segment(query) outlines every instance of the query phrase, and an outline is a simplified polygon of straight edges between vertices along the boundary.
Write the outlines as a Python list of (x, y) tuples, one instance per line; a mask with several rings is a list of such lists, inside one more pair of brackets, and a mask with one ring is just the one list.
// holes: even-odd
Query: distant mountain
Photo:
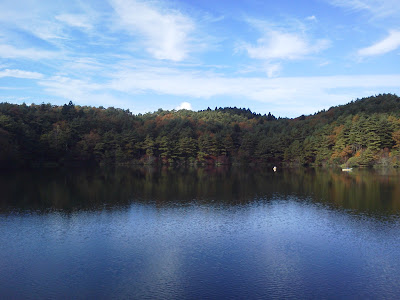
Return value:
[(266, 115), (256, 114), (248, 109), (232, 107), (218, 108), (195, 112), (186, 110), (172, 111), (159, 110), (152, 113), (134, 115), (128, 110), (113, 108), (100, 108), (75, 105), (71, 102), (62, 106), (56, 106), (49, 104), (33, 105), (0, 103), (0, 165), (4, 167), (16, 167), (34, 165), (131, 164), (167, 164), (172, 165), (217, 164), (280, 164), (290, 166), (298, 166), (305, 165), (363, 167), (368, 166), (400, 166), (400, 97), (390, 94), (384, 94), (361, 99), (307, 116), (301, 116), (293, 119), (277, 118), (270, 113)]

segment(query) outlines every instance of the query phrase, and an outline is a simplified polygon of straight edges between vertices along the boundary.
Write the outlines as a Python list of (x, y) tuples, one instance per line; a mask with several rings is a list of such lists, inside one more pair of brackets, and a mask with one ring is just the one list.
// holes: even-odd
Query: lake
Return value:
[(400, 298), (400, 173), (395, 170), (356, 170), (350, 173), (309, 169), (278, 170), (275, 174), (271, 169), (212, 168), (208, 169), (97, 168), (93, 169), (32, 170), (1, 172), (0, 177), (0, 298), (100, 298), (173, 299), (318, 298)]

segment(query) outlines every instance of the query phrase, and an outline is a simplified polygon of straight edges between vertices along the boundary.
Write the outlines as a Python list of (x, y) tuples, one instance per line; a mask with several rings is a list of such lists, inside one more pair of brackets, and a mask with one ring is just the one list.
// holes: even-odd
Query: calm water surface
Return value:
[(357, 171), (349, 173), (308, 170), (263, 171), (221, 168), (206, 170), (128, 169), (56, 170), (0, 173), (0, 298), (136, 298), (140, 299), (263, 298), (400, 298), (400, 173), (393, 171)]

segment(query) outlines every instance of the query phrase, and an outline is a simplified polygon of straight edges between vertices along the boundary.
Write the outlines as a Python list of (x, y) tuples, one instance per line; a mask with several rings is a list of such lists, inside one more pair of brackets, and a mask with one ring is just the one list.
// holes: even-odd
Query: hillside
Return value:
[(195, 112), (186, 110), (174, 111), (159, 110), (153, 113), (135, 115), (127, 110), (112, 108), (77, 106), (71, 102), (63, 106), (56, 106), (49, 104), (33, 105), (0, 103), (0, 166), (7, 167), (36, 165), (103, 164), (196, 164), (262, 163), (293, 165), (345, 165), (350, 167), (365, 166), (400, 166), (400, 99), (397, 95), (385, 94), (361, 99), (308, 116), (301, 116), (295, 119), (275, 118), (272, 114), (262, 115), (254, 113), (247, 109), (233, 108), (218, 108)]

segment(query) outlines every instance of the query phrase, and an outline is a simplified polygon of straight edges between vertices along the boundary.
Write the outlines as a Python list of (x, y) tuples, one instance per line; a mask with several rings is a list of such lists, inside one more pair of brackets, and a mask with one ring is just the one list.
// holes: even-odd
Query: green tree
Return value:
[(154, 155), (155, 147), (155, 143), (153, 139), (150, 135), (147, 135), (144, 141), (143, 145), (143, 149), (144, 149), (147, 156), (149, 157)]

